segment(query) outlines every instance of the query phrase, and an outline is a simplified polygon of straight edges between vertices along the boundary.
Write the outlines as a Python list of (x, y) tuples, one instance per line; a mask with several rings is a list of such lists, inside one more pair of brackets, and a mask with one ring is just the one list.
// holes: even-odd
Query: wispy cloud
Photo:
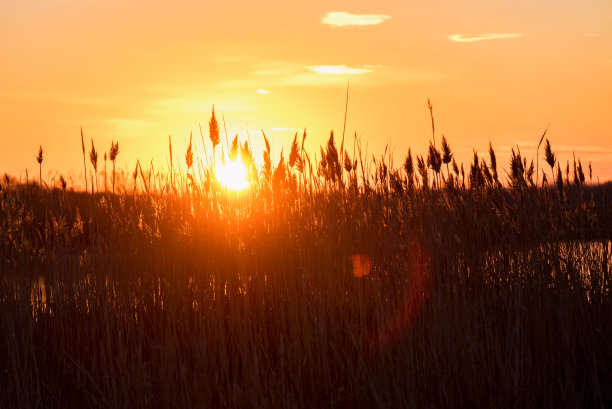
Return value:
[(485, 33), (483, 34), (454, 34), (449, 36), (449, 40), (456, 42), (474, 42), (490, 40), (514, 39), (522, 37), (525, 34), (521, 33)]
[(344, 65), (319, 65), (315, 66), (307, 66), (308, 69), (313, 72), (318, 74), (329, 75), (356, 75), (369, 73), (373, 71), (374, 66), (351, 67)]
[(266, 91), (271, 87), (317, 86), (346, 86), (347, 77), (351, 77), (351, 84), (355, 83), (361, 86), (378, 86), (396, 83), (434, 81), (444, 79), (446, 76), (437, 71), (420, 67), (411, 68), (373, 64), (359, 65), (341, 64), (331, 65), (306, 65), (290, 61), (269, 61), (258, 65), (244, 77), (238, 80), (228, 80), (218, 84), (222, 88), (235, 88), (254, 89), (256, 93), (265, 94), (261, 91)]
[(380, 14), (355, 14), (339, 11), (341, 12), (330, 12), (325, 15), (322, 20), (322, 24), (326, 24), (333, 27), (356, 26), (378, 25), (386, 20), (392, 18), (388, 15)]
[(269, 91), (265, 89), (261, 89), (261, 88), (256, 90), (256, 93), (262, 94), (266, 95), (264, 94), (269, 94)]

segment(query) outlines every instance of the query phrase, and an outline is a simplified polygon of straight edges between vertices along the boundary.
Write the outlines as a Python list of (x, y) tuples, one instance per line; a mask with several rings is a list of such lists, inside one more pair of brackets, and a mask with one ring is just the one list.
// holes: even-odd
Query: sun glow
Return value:
[(238, 191), (246, 189), (249, 185), (247, 178), (247, 171), (242, 161), (237, 159), (233, 161), (228, 161), (217, 168), (215, 172), (217, 179), (222, 186), (226, 188)]

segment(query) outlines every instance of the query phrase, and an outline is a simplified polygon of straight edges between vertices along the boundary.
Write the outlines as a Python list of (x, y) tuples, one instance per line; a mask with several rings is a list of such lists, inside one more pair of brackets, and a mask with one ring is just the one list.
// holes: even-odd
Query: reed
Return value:
[(119, 151), (119, 148), (118, 141), (114, 143), (111, 140), (111, 146), (109, 152), (109, 159), (111, 160), (113, 168), (112, 171), (113, 172), (112, 177), (112, 193), (114, 196), (115, 192), (115, 171), (116, 159), (118, 155)]
[[(253, 173), (248, 191), (230, 193), (215, 180), (214, 160), (206, 167), (190, 142), (185, 154), (186, 172), (176, 170), (169, 138), (170, 175), (151, 165), (145, 173), (139, 159), (133, 171), (119, 171), (115, 196), (115, 167), (119, 143), (112, 142), (109, 157), (113, 163), (113, 196), (96, 197), (71, 189), (60, 175), (61, 192), (47, 189), (37, 196), (35, 186), (4, 180), (0, 193), (0, 408), (141, 407), (297, 408), (512, 407), (612, 407), (612, 297), (612, 213), (607, 186), (586, 183), (580, 157), (575, 160), (574, 183), (569, 184), (547, 139), (544, 152), (554, 186), (537, 183), (537, 165), (516, 148), (506, 166), (500, 165), (490, 143), (488, 162), (475, 152), (466, 170), (457, 162), (445, 136), (437, 147), (432, 139), (425, 154), (409, 151), (400, 168), (395, 168), (387, 155), (374, 159), (356, 136), (354, 154), (337, 149), (333, 133), (312, 159), (296, 137), (274, 167), (267, 137), (264, 132), (263, 167), (256, 167), (250, 142), (234, 139), (227, 154), (236, 160), (238, 154)], [(196, 175), (194, 162), (203, 167)]]
[(39, 165), (39, 183), (41, 195), (42, 195), (43, 191), (42, 180), (42, 171), (43, 153), (42, 146), (40, 146), (39, 149), (36, 159)]

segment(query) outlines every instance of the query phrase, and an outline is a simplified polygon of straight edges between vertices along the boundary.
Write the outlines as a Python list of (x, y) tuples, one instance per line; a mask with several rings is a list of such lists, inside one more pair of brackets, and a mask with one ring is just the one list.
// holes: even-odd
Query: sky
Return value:
[(352, 154), (354, 136), (361, 139), (364, 153), (380, 157), (388, 145), (397, 167), (409, 150), (425, 154), (432, 135), (427, 99), (432, 101), (437, 144), (444, 134), (459, 161), (469, 163), (474, 150), (485, 156), (490, 141), (504, 167), (511, 149), (518, 149), (529, 158), (535, 157), (538, 142), (544, 130), (562, 163), (574, 156), (592, 164), (594, 179), (612, 180), (612, 3), (608, 0), (521, 0), (343, 1), (211, 1), (22, 0), (0, 2), (0, 171), (19, 177), (39, 174), (35, 156), (41, 144), (44, 152), (43, 171), (48, 184), (59, 173), (73, 177), (75, 185), (82, 177), (81, 126), (89, 149), (92, 139), (101, 156), (110, 149), (111, 141), (119, 141), (118, 167), (132, 170), (137, 159), (163, 168), (169, 163), (168, 136), (172, 138), (175, 157), (182, 158), (192, 130), (201, 154), (200, 123), (206, 139), (212, 104), (230, 139), (237, 134), (240, 140), (250, 140), (258, 157), (264, 145), (261, 130), (271, 139), (273, 154), (278, 161), (281, 150), (288, 151), (295, 132), (307, 131), (306, 147), (313, 155), (333, 130), (339, 143), (343, 130), (347, 89), (349, 84), (345, 145)]

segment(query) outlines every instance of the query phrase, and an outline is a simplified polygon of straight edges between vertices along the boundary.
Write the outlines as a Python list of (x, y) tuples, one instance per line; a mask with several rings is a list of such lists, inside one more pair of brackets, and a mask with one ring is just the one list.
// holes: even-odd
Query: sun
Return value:
[(220, 166), (216, 168), (215, 172), (217, 179), (222, 186), (229, 189), (239, 191), (246, 189), (249, 185), (247, 177), (247, 171), (242, 161), (237, 159), (232, 161), (228, 161)]

